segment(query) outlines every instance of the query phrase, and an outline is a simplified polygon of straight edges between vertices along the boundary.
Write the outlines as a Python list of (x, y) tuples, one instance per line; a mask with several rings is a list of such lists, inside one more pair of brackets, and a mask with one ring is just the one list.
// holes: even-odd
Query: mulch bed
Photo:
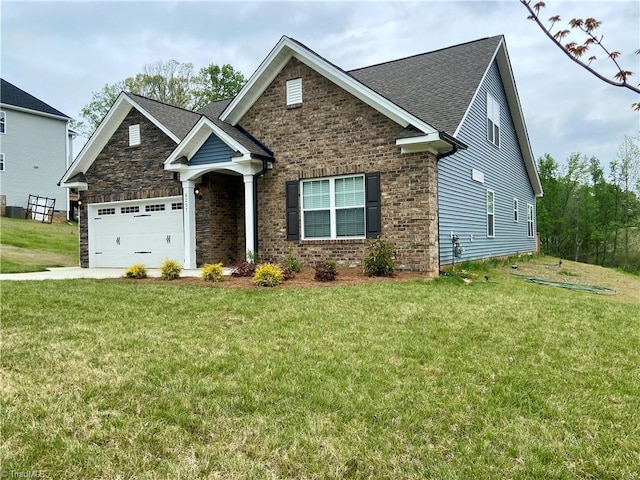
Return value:
[[(283, 282), (278, 288), (305, 287), (320, 287), (347, 286), (383, 282), (399, 283), (417, 279), (428, 279), (424, 274), (412, 272), (397, 272), (391, 277), (367, 277), (360, 268), (339, 268), (336, 280), (329, 282), (319, 282), (314, 279), (315, 270), (311, 268), (305, 268), (293, 278)], [(183, 277), (170, 281), (159, 278), (133, 279), (123, 278), (118, 281), (142, 283), (167, 283), (183, 285), (216, 286), (231, 288), (260, 289), (267, 288), (256, 286), (253, 282), (252, 277), (241, 277), (225, 276), (223, 282), (216, 283), (205, 281), (198, 277)]]

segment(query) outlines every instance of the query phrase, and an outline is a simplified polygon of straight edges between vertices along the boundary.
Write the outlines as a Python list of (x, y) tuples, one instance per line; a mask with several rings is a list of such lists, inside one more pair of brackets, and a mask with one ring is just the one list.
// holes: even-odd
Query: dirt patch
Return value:
[(501, 273), (523, 275), (556, 282), (563, 282), (584, 285), (592, 285), (604, 287), (614, 290), (617, 298), (640, 303), (640, 277), (622, 273), (613, 269), (566, 260), (562, 260), (552, 257), (540, 257), (527, 262), (517, 262), (518, 269), (513, 269), (508, 266), (500, 269)]
[[(315, 271), (313, 268), (305, 268), (293, 278), (283, 282), (278, 288), (305, 287), (315, 287), (320, 288), (325, 287), (358, 285), (382, 282), (393, 283), (405, 282), (417, 279), (428, 279), (424, 274), (412, 272), (397, 272), (391, 277), (369, 277), (364, 274), (361, 269), (353, 268), (347, 268), (339, 269), (337, 277), (335, 281), (327, 282), (319, 282), (314, 279)], [(225, 276), (223, 282), (219, 283), (207, 282), (198, 277), (182, 277), (170, 282), (177, 284), (208, 286), (215, 285), (230, 288), (262, 289), (266, 288), (257, 286), (253, 282), (252, 277), (241, 277)], [(150, 278), (139, 280), (123, 278), (120, 281), (134, 282), (157, 283), (165, 283), (169, 281), (158, 278)]]

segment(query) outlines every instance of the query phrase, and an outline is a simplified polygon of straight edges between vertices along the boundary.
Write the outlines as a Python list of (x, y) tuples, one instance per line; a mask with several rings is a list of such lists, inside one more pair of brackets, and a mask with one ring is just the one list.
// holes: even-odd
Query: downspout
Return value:
[(262, 167), (260, 171), (253, 175), (253, 208), (254, 216), (253, 220), (254, 226), (254, 255), (256, 255), (259, 250), (258, 243), (258, 182), (257, 184), (258, 177), (262, 176), (267, 170), (268, 166), (268, 161), (266, 157), (262, 157)]
[[(452, 149), (448, 152), (440, 154), (440, 153), (436, 155), (437, 162), (444, 158), (445, 158), (454, 154), (459, 150), (457, 142), (452, 142)], [(438, 185), (436, 197), (437, 212), (438, 228), (438, 238), (440, 234), (440, 219), (439, 196), (439, 185)], [(438, 255), (439, 265), (439, 273), (441, 270), (441, 260), (440, 255)], [(436, 176), (438, 175), (436, 170)], [(437, 184), (437, 177), (436, 182)], [(440, 244), (439, 249), (440, 251)]]

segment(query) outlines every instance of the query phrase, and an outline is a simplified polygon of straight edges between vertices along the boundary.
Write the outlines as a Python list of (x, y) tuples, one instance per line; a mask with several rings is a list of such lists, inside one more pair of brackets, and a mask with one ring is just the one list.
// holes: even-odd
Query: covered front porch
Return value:
[(173, 171), (182, 184), (183, 200), (184, 244), (184, 269), (194, 269), (206, 263), (221, 263), (228, 265), (257, 250), (256, 227), (257, 192), (256, 187), (257, 178), (265, 173), (273, 160), (271, 154), (251, 139), (238, 137), (238, 132), (225, 132), (230, 127), (203, 117), (167, 159), (164, 165), (165, 170)]

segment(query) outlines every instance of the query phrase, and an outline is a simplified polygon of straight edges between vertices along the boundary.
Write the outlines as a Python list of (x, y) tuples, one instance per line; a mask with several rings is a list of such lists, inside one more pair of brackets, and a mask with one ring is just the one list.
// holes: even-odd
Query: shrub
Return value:
[(233, 265), (234, 268), (231, 275), (235, 277), (248, 277), (254, 275), (256, 269), (256, 265), (252, 262), (247, 260), (240, 260)]
[(148, 277), (148, 272), (144, 264), (140, 263), (135, 263), (127, 268), (124, 275), (128, 278), (142, 279)]
[(395, 266), (395, 245), (391, 242), (385, 240), (378, 236), (377, 238), (369, 242), (368, 253), (364, 260), (364, 267), (365, 271), (368, 276), (389, 276), (393, 274)]
[(288, 255), (285, 261), (284, 268), (290, 272), (291, 278), (301, 271), (301, 267), (299, 262), (293, 254), (293, 246), (289, 245), (288, 251)]
[(161, 278), (165, 280), (174, 280), (179, 278), (182, 270), (182, 266), (177, 261), (170, 259), (166, 259), (160, 264)]
[(324, 260), (326, 261), (316, 262), (315, 267), (315, 274), (314, 276), (315, 280), (323, 282), (334, 281), (337, 275), (337, 266), (335, 261), (331, 260)]
[(256, 285), (267, 287), (274, 287), (280, 284), (284, 279), (283, 273), (281, 268), (279, 265), (272, 263), (262, 263), (256, 269), (253, 280)]
[(217, 263), (215, 264), (205, 264), (202, 268), (202, 278), (207, 281), (218, 282), (223, 281), (223, 263)]

